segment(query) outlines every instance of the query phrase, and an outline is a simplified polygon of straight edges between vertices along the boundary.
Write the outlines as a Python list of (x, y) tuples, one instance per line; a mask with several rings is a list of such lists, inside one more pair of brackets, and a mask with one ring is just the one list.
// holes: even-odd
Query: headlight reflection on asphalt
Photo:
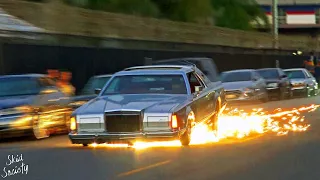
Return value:
[[(272, 113), (264, 112), (263, 109), (254, 109), (250, 112), (246, 112), (242, 110), (227, 108), (220, 116), (218, 122), (218, 132), (213, 132), (206, 123), (197, 124), (194, 128), (191, 137), (191, 141), (190, 145), (196, 145), (212, 143), (216, 143), (224, 139), (232, 138), (237, 139), (241, 139), (249, 136), (255, 134), (275, 133), (278, 136), (286, 135), (290, 132), (303, 132), (308, 130), (310, 126), (300, 114), (302, 112), (314, 112), (320, 105), (314, 105), (313, 105), (285, 111), (280, 108), (276, 109)], [(126, 144), (91, 144), (90, 147), (131, 147), (137, 149), (143, 149), (151, 147), (180, 147), (182, 144), (178, 141), (150, 142), (137, 142), (131, 146)]]

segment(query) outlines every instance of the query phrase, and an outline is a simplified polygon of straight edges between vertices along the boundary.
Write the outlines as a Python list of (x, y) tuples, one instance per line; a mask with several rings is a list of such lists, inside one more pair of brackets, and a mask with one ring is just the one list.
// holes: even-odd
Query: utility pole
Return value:
[(277, 49), (278, 49), (278, 0), (272, 0), (272, 23), (273, 29), (272, 27), (273, 41), (273, 47)]

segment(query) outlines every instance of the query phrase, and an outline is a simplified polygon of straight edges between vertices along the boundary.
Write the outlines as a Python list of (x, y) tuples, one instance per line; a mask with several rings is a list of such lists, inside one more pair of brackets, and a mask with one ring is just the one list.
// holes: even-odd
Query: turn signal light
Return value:
[(172, 115), (171, 122), (171, 127), (174, 128), (178, 128), (178, 120), (176, 115)]
[(76, 118), (75, 117), (71, 117), (70, 122), (70, 129), (71, 131), (75, 131), (77, 127), (76, 120)]

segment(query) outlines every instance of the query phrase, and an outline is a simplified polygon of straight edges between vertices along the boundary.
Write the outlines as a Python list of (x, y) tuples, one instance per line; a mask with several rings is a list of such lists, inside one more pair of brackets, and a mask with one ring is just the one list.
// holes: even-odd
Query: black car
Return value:
[(257, 70), (260, 75), (266, 80), (267, 88), (269, 96), (270, 98), (275, 97), (281, 100), (286, 98), (290, 98), (294, 95), (293, 94), (291, 90), (291, 85), (290, 80), (287, 76), (282, 69), (278, 68), (266, 68), (262, 69), (259, 69)]
[(72, 112), (70, 108), (67, 108), (68, 98), (65, 94), (61, 92), (54, 82), (45, 75), (37, 74), (30, 74), (26, 75), (12, 75), (0, 76), (0, 139), (7, 137), (30, 135), (37, 139), (45, 138), (54, 132), (69, 131), (69, 123), (70, 115)]
[(167, 59), (157, 60), (147, 59), (145, 63), (147, 65), (194, 65), (201, 70), (206, 77), (212, 82), (220, 82), (218, 69), (217, 68), (215, 63), (213, 59), (205, 57), (184, 57), (186, 58), (181, 58)]
[(95, 98), (97, 95), (96, 91), (97, 92), (101, 92), (100, 91), (109, 80), (112, 76), (113, 75), (108, 74), (106, 75), (101, 75), (95, 76), (89, 79), (85, 86), (82, 90), (79, 95), (71, 98), (71, 103), (68, 105), (74, 109), (75, 109), (81, 106), (90, 100)]

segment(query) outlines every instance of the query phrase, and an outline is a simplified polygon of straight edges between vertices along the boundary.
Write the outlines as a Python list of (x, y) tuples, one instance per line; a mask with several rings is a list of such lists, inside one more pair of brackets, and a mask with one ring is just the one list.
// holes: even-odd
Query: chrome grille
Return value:
[(117, 111), (115, 112), (106, 112), (105, 115), (105, 123), (107, 132), (114, 133), (120, 133), (133, 132), (137, 132), (141, 131), (142, 124), (140, 112), (132, 111)]

